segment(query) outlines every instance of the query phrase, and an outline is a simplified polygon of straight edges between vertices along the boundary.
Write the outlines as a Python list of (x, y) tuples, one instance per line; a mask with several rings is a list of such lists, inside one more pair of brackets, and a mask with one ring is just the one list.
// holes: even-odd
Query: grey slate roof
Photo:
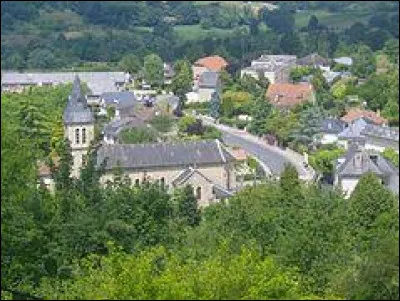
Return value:
[(199, 88), (215, 88), (218, 86), (219, 76), (218, 72), (206, 71), (201, 74), (199, 80)]
[(87, 105), (86, 99), (83, 95), (81, 89), (80, 80), (77, 75), (74, 80), (72, 90), (68, 100), (67, 105), (64, 111), (63, 118), (64, 124), (68, 125), (69, 124), (94, 123), (94, 118), (93, 113)]
[(327, 118), (323, 120), (321, 126), (321, 132), (326, 133), (333, 134), (337, 134), (341, 132), (345, 129), (345, 123), (342, 121), (338, 119), (334, 118)]
[(379, 126), (372, 124), (367, 124), (361, 132), (361, 134), (365, 136), (369, 136), (381, 138), (395, 141), (399, 142), (399, 130), (394, 128), (388, 127)]
[(214, 164), (234, 161), (233, 156), (228, 153), (223, 147), (218, 140), (204, 140), (197, 141), (170, 143), (140, 144), (134, 145), (104, 145), (98, 149), (97, 162), (99, 166), (104, 159), (108, 158), (107, 162), (106, 169), (111, 169), (119, 165), (123, 168), (129, 168), (134, 169), (158, 167), (185, 166), (189, 166), (207, 164)]
[(133, 107), (138, 101), (134, 93), (132, 92), (127, 91), (124, 91), (120, 92), (106, 92), (101, 95), (101, 99), (103, 99), (106, 105), (112, 105), (116, 104), (117, 108), (121, 109), (126, 108)]
[(233, 192), (228, 190), (217, 184), (214, 184), (213, 187), (213, 192), (216, 196), (217, 199), (225, 198), (233, 196), (234, 194)]
[(308, 66), (322, 65), (323, 66), (329, 65), (330, 61), (317, 53), (313, 53), (297, 60), (297, 64), (299, 65)]
[(82, 81), (86, 83), (92, 94), (96, 95), (100, 95), (105, 92), (112, 92), (117, 91), (116, 83), (123, 83), (128, 78), (124, 72), (60, 72), (38, 73), (23, 73), (7, 71), (2, 71), (1, 84), (9, 85), (12, 84), (25, 84), (36, 85), (40, 83), (51, 83), (54, 85), (62, 83), (67, 83), (72, 82), (77, 75)]
[(344, 162), (338, 166), (336, 170), (337, 174), (341, 177), (345, 176), (358, 177), (367, 172), (372, 172), (380, 176), (395, 175), (399, 173), (396, 168), (379, 154), (373, 154), (376, 158), (376, 162), (372, 159), (372, 155), (363, 150), (358, 149), (356, 146), (352, 145), (349, 149), (345, 156)]
[(118, 120), (114, 120), (103, 127), (103, 134), (106, 136), (110, 136), (114, 137), (118, 135), (122, 130), (130, 128), (139, 127), (145, 126), (145, 125), (144, 121), (136, 117), (130, 117)]
[(350, 66), (353, 64), (353, 59), (350, 57), (340, 57), (338, 58), (334, 58), (334, 61), (337, 63), (345, 65)]
[(368, 122), (365, 118), (359, 118), (347, 127), (341, 132), (338, 135), (339, 138), (347, 139), (362, 138), (361, 131), (367, 126)]
[(199, 174), (201, 176), (209, 182), (212, 183), (212, 181), (205, 176), (197, 169), (190, 166), (189, 167), (182, 171), (172, 182), (173, 186), (178, 185), (190, 177), (195, 173)]

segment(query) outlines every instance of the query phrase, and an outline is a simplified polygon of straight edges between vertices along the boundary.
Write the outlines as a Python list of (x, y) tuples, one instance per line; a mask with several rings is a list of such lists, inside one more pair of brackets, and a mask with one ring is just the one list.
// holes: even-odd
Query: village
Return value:
[[(185, 102), (171, 91), (156, 89), (144, 80), (123, 72), (20, 73), (2, 72), (2, 91), (20, 92), (32, 86), (56, 85), (62, 83), (75, 82), (64, 115), (65, 134), (71, 144), (74, 162), (72, 175), (77, 176), (92, 139), (98, 139), (101, 145), (99, 158), (110, 159), (109, 171), (120, 163), (127, 170), (132, 182), (138, 184), (145, 180), (160, 180), (170, 188), (188, 184), (194, 185), (199, 204), (206, 205), (219, 199), (229, 197), (247, 185), (254, 185), (258, 182), (277, 179), (286, 164), (293, 164), (304, 181), (317, 181), (341, 188), (348, 198), (364, 173), (372, 171), (379, 176), (384, 184), (397, 194), (399, 189), (397, 168), (381, 155), (389, 149), (399, 154), (399, 129), (388, 126), (388, 121), (377, 112), (366, 109), (366, 103), (357, 101), (357, 96), (347, 96), (348, 103), (343, 116), (318, 116), (318, 129), (309, 129), (312, 147), (302, 151), (283, 146), (283, 140), (272, 133), (254, 134), (249, 129), (253, 117), (242, 110), (225, 109), (231, 100), (222, 97), (224, 86), (222, 78), (229, 63), (224, 58), (215, 55), (198, 59), (192, 66), (192, 89), (184, 95)], [(340, 69), (344, 70), (352, 65), (352, 57), (342, 57), (329, 60), (314, 53), (299, 59), (292, 55), (262, 55), (240, 71), (240, 78), (251, 79), (268, 84), (263, 101), (284, 114), (289, 114), (305, 105), (312, 106), (316, 104), (316, 93), (311, 74), (293, 80), (293, 70), (318, 70), (329, 86), (345, 81), (358, 80), (348, 71), (332, 71)], [(330, 149), (340, 149), (340, 157), (332, 159), (332, 168), (327, 172), (316, 171), (308, 161), (313, 152)], [(163, 63), (164, 88), (170, 85), (176, 73), (172, 64)], [(48, 166), (40, 163), (40, 177), (46, 186), (52, 190), (53, 183)], [(85, 95), (81, 89), (81, 81), (87, 85), (88, 91)], [(211, 109), (214, 102), (217, 113)], [(146, 139), (136, 140), (141, 135)], [(101, 132), (95, 135), (95, 128)]]

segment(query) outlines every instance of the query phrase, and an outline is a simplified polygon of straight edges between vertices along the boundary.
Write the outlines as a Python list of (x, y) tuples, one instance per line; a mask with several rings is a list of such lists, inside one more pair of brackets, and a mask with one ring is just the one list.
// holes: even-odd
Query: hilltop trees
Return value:
[(164, 76), (163, 69), (163, 62), (159, 55), (154, 54), (150, 54), (144, 58), (144, 78), (146, 82), (152, 85), (159, 86), (163, 83)]

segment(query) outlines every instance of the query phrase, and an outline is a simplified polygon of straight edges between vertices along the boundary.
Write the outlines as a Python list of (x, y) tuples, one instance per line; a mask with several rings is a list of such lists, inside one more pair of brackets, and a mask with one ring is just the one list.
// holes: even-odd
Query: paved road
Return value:
[(269, 168), (273, 175), (279, 176), (283, 170), (286, 163), (290, 163), (294, 165), (299, 173), (300, 178), (307, 180), (313, 179), (314, 174), (314, 170), (304, 168), (303, 163), (303, 156), (290, 150), (285, 151), (277, 147), (267, 145), (265, 141), (255, 136), (250, 134), (245, 131), (219, 124), (214, 124), (208, 117), (199, 116), (203, 121), (205, 123), (217, 127), (223, 134), (223, 141), (229, 145), (236, 145), (241, 147), (249, 153), (257, 158), (261, 161)]

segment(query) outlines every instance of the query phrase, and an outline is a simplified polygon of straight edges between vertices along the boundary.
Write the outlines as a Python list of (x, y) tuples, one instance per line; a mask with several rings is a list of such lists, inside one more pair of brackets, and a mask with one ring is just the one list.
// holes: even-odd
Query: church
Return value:
[[(102, 184), (113, 180), (113, 170), (118, 167), (130, 178), (132, 185), (139, 185), (144, 181), (158, 181), (164, 185), (171, 191), (175, 188), (192, 185), (199, 206), (205, 206), (218, 200), (232, 196), (236, 190), (235, 171), (234, 165), (235, 159), (219, 141), (215, 140), (186, 141), (169, 143), (131, 144), (107, 144), (102, 142), (97, 151), (97, 165), (105, 164), (105, 173), (100, 180)], [(95, 117), (87, 103), (86, 99), (81, 90), (80, 77), (75, 77), (72, 90), (63, 115), (64, 133), (70, 144), (73, 160), (71, 176), (78, 177), (84, 161), (84, 156), (88, 154), (89, 147), (94, 138)], [(55, 187), (49, 168), (39, 168), (40, 180), (51, 189)]]

